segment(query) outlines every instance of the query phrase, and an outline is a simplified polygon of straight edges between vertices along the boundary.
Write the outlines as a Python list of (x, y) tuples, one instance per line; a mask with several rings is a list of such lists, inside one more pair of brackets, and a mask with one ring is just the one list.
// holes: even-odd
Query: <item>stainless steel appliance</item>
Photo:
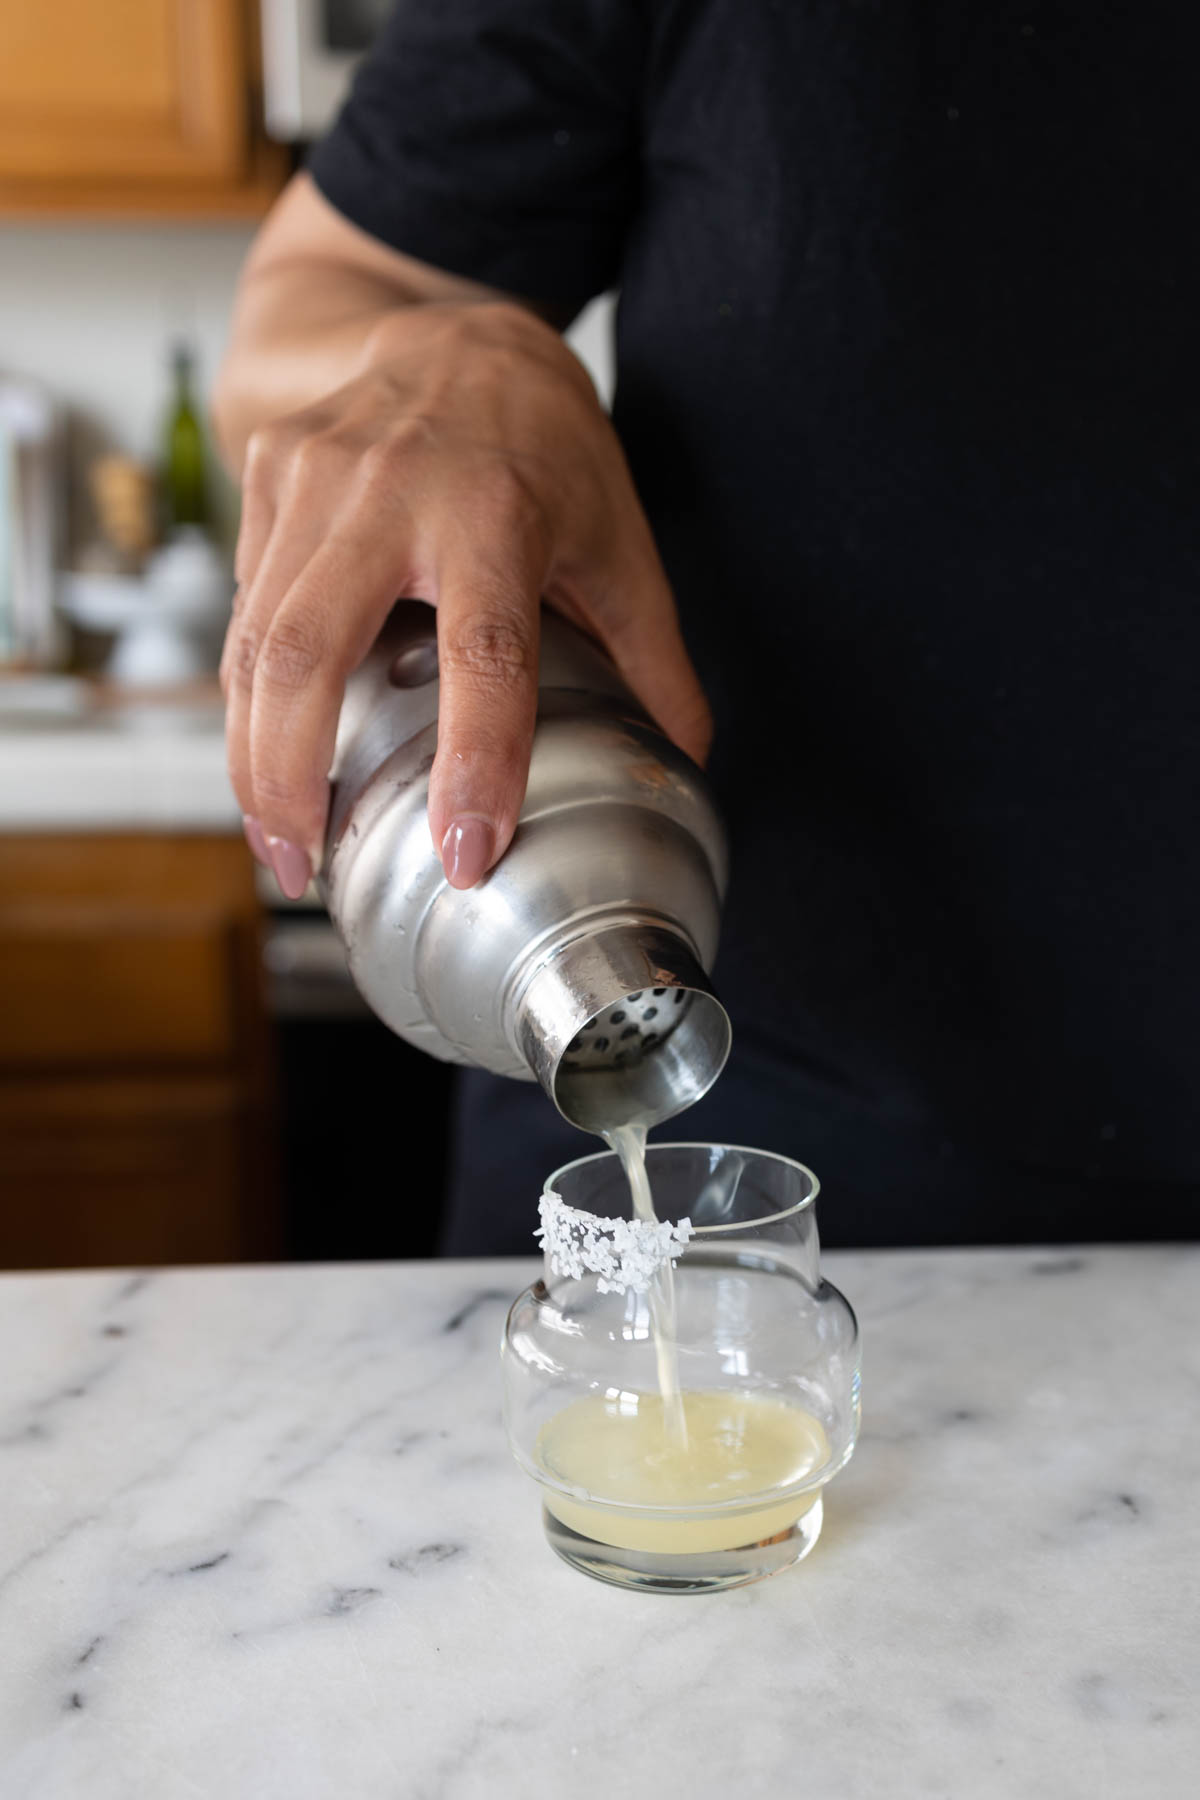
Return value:
[[(374, 1016), (352, 984), (343, 949), (325, 913), (314, 901), (287, 902), (264, 871), (259, 880), (265, 915), (263, 958), (274, 1043), (278, 1152), (285, 1198), (282, 1253), (288, 1260), (330, 1260), (433, 1256), (437, 1250), (449, 1144), (453, 1070), (403, 1043)], [(377, 1179), (388, 1136), (360, 1130), (354, 1122), (365, 1116), (387, 1121), (391, 1133), (405, 1120), (403, 1179), (422, 1200), (399, 1219), (393, 1193)]]
[(260, 0), (263, 56), (264, 106), (268, 135), (286, 142), (309, 140), (321, 135), (330, 125), (349, 86), (355, 66), (389, 13), (392, 0)]
[(61, 484), (55, 417), (47, 394), (31, 382), (0, 378), (0, 667), (10, 663), (24, 668), (52, 666), (61, 648), (60, 626), (55, 611), (55, 564), (59, 541), (59, 492)]

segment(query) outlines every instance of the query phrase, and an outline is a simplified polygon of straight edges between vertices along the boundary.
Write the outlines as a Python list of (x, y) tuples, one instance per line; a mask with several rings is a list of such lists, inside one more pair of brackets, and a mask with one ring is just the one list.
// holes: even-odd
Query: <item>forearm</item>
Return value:
[(229, 347), (214, 390), (213, 415), (217, 438), (231, 469), (240, 474), (248, 440), (258, 427), (317, 401), (363, 373), (374, 355), (394, 348), (407, 332), (406, 315), (411, 314), (413, 332), (422, 330), (422, 312), (431, 306), (513, 300), (488, 287), (431, 267), (396, 252), (361, 233), (328, 206), (310, 180), (302, 174), (293, 181), (266, 222), (249, 255), (235, 298)]

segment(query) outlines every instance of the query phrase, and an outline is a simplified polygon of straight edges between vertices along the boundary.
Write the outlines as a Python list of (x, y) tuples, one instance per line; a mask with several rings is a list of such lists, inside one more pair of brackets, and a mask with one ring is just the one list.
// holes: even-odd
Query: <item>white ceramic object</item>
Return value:
[(226, 563), (204, 534), (194, 528), (184, 528), (150, 558), (142, 578), (97, 573), (75, 573), (64, 576), (59, 605), (67, 615), (84, 628), (117, 634), (105, 671), (112, 682), (140, 687), (174, 686), (212, 672), (211, 637), (228, 612), (232, 585)]

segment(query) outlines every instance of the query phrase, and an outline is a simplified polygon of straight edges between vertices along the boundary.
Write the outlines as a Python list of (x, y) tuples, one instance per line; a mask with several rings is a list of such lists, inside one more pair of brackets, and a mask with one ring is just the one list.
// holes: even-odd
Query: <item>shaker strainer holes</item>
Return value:
[[(585, 1022), (565, 1048), (564, 1060), (574, 1074), (635, 1071), (656, 1047), (666, 1041), (684, 1018), (691, 995), (688, 989), (634, 990)], [(673, 996), (674, 1006), (657, 1004), (669, 994)]]

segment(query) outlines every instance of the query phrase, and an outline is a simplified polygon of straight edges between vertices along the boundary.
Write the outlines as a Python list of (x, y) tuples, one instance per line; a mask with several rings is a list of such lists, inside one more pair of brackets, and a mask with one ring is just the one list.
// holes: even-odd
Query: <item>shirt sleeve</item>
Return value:
[(529, 299), (578, 308), (615, 282), (637, 198), (639, 102), (646, 49), (637, 0), (398, 0), (384, 30), (360, 69), (338, 121), (309, 157), (309, 171), (325, 198), (351, 222), (390, 246), (429, 264)]

